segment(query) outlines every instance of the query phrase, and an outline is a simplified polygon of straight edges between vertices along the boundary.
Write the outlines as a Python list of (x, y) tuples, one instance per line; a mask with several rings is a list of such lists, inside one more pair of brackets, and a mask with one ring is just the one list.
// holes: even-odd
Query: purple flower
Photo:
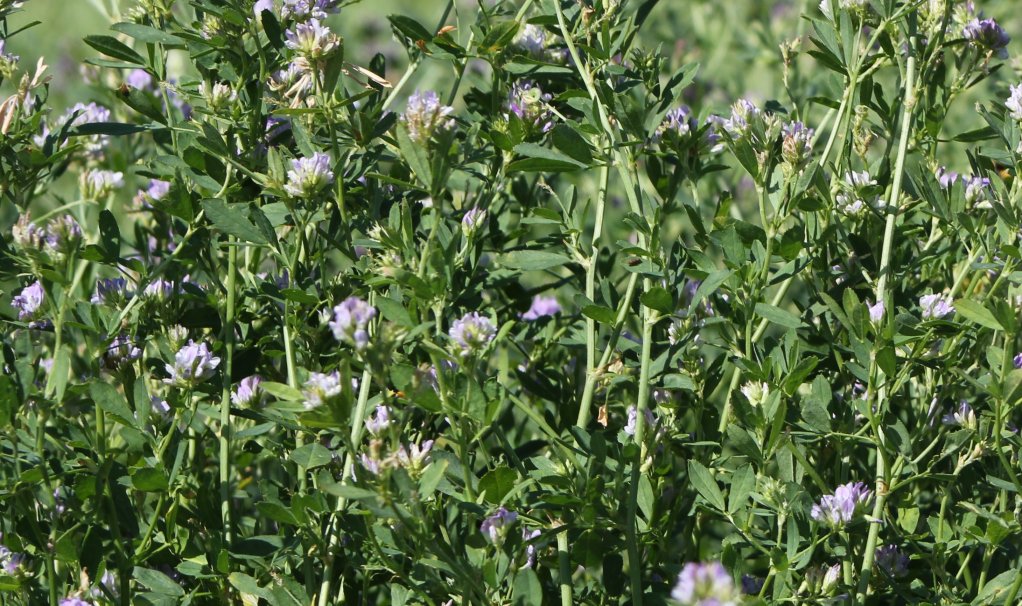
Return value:
[(654, 135), (654, 140), (660, 140), (665, 133), (672, 132), (679, 136), (683, 136), (689, 134), (696, 125), (691, 115), (691, 111), (688, 107), (683, 105), (668, 112), (663, 121), (657, 129)]
[(0, 544), (0, 567), (7, 575), (17, 575), (20, 571), (26, 559), (25, 554), (14, 552)]
[(320, 373), (316, 372), (310, 373), (309, 377), (304, 386), (303, 393), (305, 399), (304, 406), (306, 410), (311, 410), (317, 408), (338, 395), (342, 392), (341, 378), (338, 370), (331, 373)]
[(758, 595), (762, 589), (765, 580), (747, 574), (743, 574), (741, 580), (741, 590), (744, 595)]
[(59, 606), (94, 606), (94, 604), (90, 601), (82, 599), (78, 597), (71, 596), (60, 600)]
[(789, 166), (796, 170), (806, 162), (811, 154), (814, 129), (806, 127), (802, 122), (796, 121), (785, 125), (782, 131), (783, 136), (782, 145), (782, 157)]
[(977, 201), (986, 200), (991, 184), (991, 180), (985, 177), (974, 175), (967, 177), (963, 177), (962, 181), (965, 189), (965, 198), (967, 202), (972, 203)]
[(541, 535), (541, 531), (536, 529), (530, 530), (526, 528), (522, 528), (522, 538), (525, 543), (526, 541), (526, 561), (522, 568), (527, 569), (531, 568), (535, 565), (537, 548), (536, 544), (533, 540)]
[(175, 354), (174, 364), (166, 364), (166, 371), (171, 377), (164, 379), (164, 383), (184, 388), (193, 387), (207, 380), (213, 376), (222, 359), (213, 356), (207, 344), (203, 342), (196, 344), (192, 339)]
[(1005, 102), (1006, 109), (1010, 110), (1009, 115), (1017, 121), (1022, 121), (1022, 84), (1010, 85), (1010, 96)]
[(171, 183), (167, 181), (156, 179), (151, 179), (144, 190), (139, 190), (134, 199), (135, 204), (142, 208), (148, 208), (151, 202), (162, 199), (170, 192)]
[(496, 329), (490, 319), (475, 312), (470, 312), (454, 322), (449, 332), (450, 339), (460, 348), (462, 356), (468, 356), (484, 348), (494, 337)]
[(260, 404), (264, 395), (259, 386), (263, 379), (258, 375), (252, 375), (243, 379), (239, 382), (238, 387), (231, 395), (231, 402), (237, 406), (243, 406), (250, 407)]
[(937, 294), (931, 294), (921, 297), (919, 302), (922, 312), (921, 314), (923, 319), (935, 318), (938, 319), (945, 317), (955, 312), (951, 299), (943, 295)]
[(541, 59), (545, 57), (547, 42), (547, 34), (543, 27), (532, 24), (525, 24), (519, 31), (512, 43), (513, 46), (521, 50), (536, 59)]
[(312, 157), (295, 158), (291, 160), (292, 169), (287, 172), (288, 180), (284, 187), (285, 191), (289, 194), (296, 197), (311, 197), (330, 184), (334, 182), (334, 174), (331, 169), (331, 160), (328, 155), (320, 152), (315, 152)]
[(852, 482), (839, 486), (832, 494), (823, 496), (818, 504), (814, 505), (811, 510), (811, 517), (815, 520), (825, 523), (836, 528), (841, 527), (852, 521), (864, 505), (872, 496), (872, 492), (861, 482)]
[(426, 440), (420, 445), (416, 444), (402, 445), (395, 452), (392, 457), (393, 464), (406, 469), (411, 476), (418, 477), (430, 461), (430, 452), (434, 443), (434, 440)]
[(11, 305), (18, 310), (18, 320), (25, 321), (31, 322), (36, 320), (41, 316), (42, 308), (45, 298), (45, 291), (41, 282), (37, 281), (23, 289), (20, 294), (13, 297)]
[(352, 295), (334, 307), (334, 319), (328, 323), (335, 337), (338, 341), (352, 345), (359, 351), (363, 351), (368, 346), (369, 338), (368, 328), (369, 322), (376, 316), (376, 309), (361, 299)]
[(691, 562), (684, 565), (671, 592), (671, 598), (684, 606), (736, 606), (742, 597), (735, 586), (733, 579), (720, 562), (702, 563)]
[(534, 321), (547, 316), (553, 316), (561, 312), (561, 307), (555, 297), (537, 295), (533, 299), (531, 306), (525, 313), (521, 314), (521, 319), (529, 321)]
[(257, 0), (254, 5), (253, 8), (254, 15), (258, 18), (261, 18), (262, 12), (267, 11), (273, 13), (274, 9), (274, 5), (273, 0)]
[(173, 282), (162, 278), (158, 278), (146, 286), (143, 292), (144, 297), (160, 301), (166, 301), (176, 294), (180, 291)]
[(47, 231), (32, 222), (28, 213), (19, 216), (18, 220), (12, 227), (12, 237), (15, 244), (21, 249), (25, 251), (41, 251), (46, 245), (48, 238)]
[(970, 405), (965, 401), (961, 401), (957, 409), (954, 409), (942, 417), (942, 424), (950, 426), (957, 426), (970, 429), (976, 428), (976, 416), (974, 411)]
[(381, 461), (371, 457), (365, 453), (360, 454), (360, 462), (362, 466), (374, 476), (379, 476), (381, 471)]
[(374, 416), (366, 419), (365, 424), (367, 431), (374, 436), (379, 436), (385, 429), (391, 425), (390, 412), (390, 408), (384, 405), (378, 405), (375, 410)]
[(732, 107), (730, 117), (722, 120), (721, 125), (725, 131), (733, 140), (738, 141), (749, 135), (752, 129), (753, 123), (762, 120), (762, 111), (750, 101), (746, 99), (739, 99)]
[(285, 32), (286, 41), (284, 45), (311, 60), (320, 59), (334, 52), (340, 45), (340, 40), (328, 27), (322, 26), (318, 18), (312, 18), (306, 22), (297, 24)]
[(454, 112), (453, 107), (442, 104), (437, 93), (433, 91), (416, 92), (408, 100), (405, 113), (400, 117), (405, 126), (410, 140), (418, 145), (425, 146), (435, 134), (448, 131), (454, 128), (455, 120), (449, 116)]
[(128, 295), (127, 282), (124, 278), (98, 279), (95, 286), (95, 291), (89, 301), (94, 305), (115, 305), (121, 303)]
[(868, 312), (871, 322), (877, 323), (881, 321), (884, 315), (885, 311), (885, 306), (883, 301), (879, 301), (874, 304), (868, 306)]
[(936, 177), (941, 187), (945, 190), (949, 190), (954, 184), (958, 180), (959, 174), (955, 172), (947, 170), (947, 167), (940, 166), (936, 172)]
[(148, 90), (152, 88), (154, 83), (154, 79), (146, 70), (140, 69), (133, 69), (128, 72), (124, 79), (124, 83), (133, 88), (140, 90)]
[(1010, 41), (1010, 37), (1000, 25), (993, 19), (981, 19), (975, 18), (966, 24), (963, 29), (963, 36), (973, 44), (985, 50), (993, 52), (1003, 58), (1007, 57), (1006, 47)]
[[(92, 123), (109, 122), (111, 117), (110, 110), (93, 102), (88, 104), (77, 103), (68, 110), (60, 120), (61, 127), (53, 129), (59, 132), (63, 126), (69, 122), (72, 128)], [(109, 137), (105, 135), (93, 135), (78, 138), (83, 141), (86, 152), (89, 156), (96, 158), (101, 156)]]
[(284, 0), (281, 10), (281, 17), (297, 20), (302, 20), (311, 18), (318, 19), (325, 19), (329, 14), (338, 12), (338, 0)]
[(505, 537), (509, 526), (517, 521), (518, 515), (516, 512), (510, 511), (501, 506), (495, 513), (485, 518), (479, 529), (490, 543), (499, 546), (503, 543)]
[[(623, 430), (627, 435), (634, 436), (636, 431), (636, 427), (638, 419), (638, 414), (636, 406), (629, 406), (627, 411), (628, 415), (628, 421)], [(656, 418), (651, 410), (647, 408), (644, 410), (645, 426), (647, 430), (655, 426), (656, 424)]]
[(125, 366), (130, 364), (141, 357), (142, 351), (136, 345), (136, 344), (123, 335), (119, 335), (110, 344), (102, 356), (102, 363), (105, 368), (113, 371), (118, 370)]
[(1018, 369), (1022, 369), (1022, 353), (1018, 353), (1013, 359), (1013, 363), (1015, 368)]
[(527, 82), (518, 82), (513, 85), (509, 94), (506, 108), (511, 113), (518, 117), (528, 126), (538, 129), (544, 133), (552, 129), (554, 125), (551, 112), (547, 104), (553, 97), (549, 94), (545, 94), (535, 83)]
[(486, 210), (474, 207), (465, 212), (461, 222), (463, 231), (469, 238), (486, 222), (487, 214)]
[(894, 545), (887, 545), (876, 548), (875, 555), (875, 560), (877, 567), (889, 577), (894, 578), (900, 578), (906, 576), (908, 572), (909, 558)]

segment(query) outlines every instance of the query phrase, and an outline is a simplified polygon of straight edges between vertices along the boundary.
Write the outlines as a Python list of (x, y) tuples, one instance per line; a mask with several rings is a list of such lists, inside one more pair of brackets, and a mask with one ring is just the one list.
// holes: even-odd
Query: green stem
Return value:
[[(916, 59), (914, 47), (914, 31), (910, 34), (904, 86), (905, 94), (901, 130), (886, 220), (885, 231), (876, 295), (876, 300), (884, 302), (887, 318), (891, 317), (891, 293), (887, 287), (891, 269), (891, 253), (909, 139), (913, 118), (913, 110), (916, 103), (915, 82)], [(876, 495), (860, 572), (856, 602), (861, 603), (865, 600), (869, 587), (877, 542), (889, 486), (889, 481), (883, 444), (882, 430), (877, 424), (874, 429), (877, 437), (876, 464)], [(886, 385), (882, 384), (877, 391), (875, 407), (876, 415), (882, 415), (884, 402), (887, 396)], [(910, 19), (910, 28), (915, 24)], [(870, 366), (876, 366), (875, 360)]]
[[(643, 596), (641, 559), (638, 541), (638, 529), (637, 506), (641, 469), (647, 453), (645, 441), (646, 415), (648, 408), (650, 376), (652, 353), (652, 331), (656, 321), (656, 313), (644, 305), (642, 342), (639, 385), (636, 406), (636, 417), (634, 439), (637, 449), (631, 468), (630, 491), (628, 506), (627, 535), (627, 547), (629, 559), (629, 572), (632, 600), (632, 604), (641, 605)], [(644, 291), (649, 289), (649, 279), (644, 279)]]
[(559, 569), (559, 576), (560, 596), (561, 606), (570, 606), (573, 604), (572, 595), (572, 579), (570, 567), (570, 558), (567, 527), (561, 526), (557, 535), (557, 542)]
[(223, 388), (220, 409), (219, 464), (219, 476), (222, 520), (225, 546), (232, 545), (234, 539), (231, 513), (230, 460), (231, 454), (230, 443), (232, 431), (230, 418), (231, 388), (233, 384), (233, 361), (235, 346), (235, 336), (237, 284), (237, 239), (230, 235), (228, 242), (228, 265), (226, 310), (223, 334), (225, 345), (225, 358), (223, 370)]

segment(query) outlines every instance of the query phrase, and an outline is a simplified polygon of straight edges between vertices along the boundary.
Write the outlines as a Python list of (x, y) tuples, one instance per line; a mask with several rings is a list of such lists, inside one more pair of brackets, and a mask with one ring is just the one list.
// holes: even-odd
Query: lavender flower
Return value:
[(460, 348), (461, 356), (468, 356), (484, 348), (494, 337), (496, 329), (490, 319), (475, 312), (470, 312), (454, 322), (449, 332), (450, 339)]
[(951, 299), (943, 295), (937, 294), (931, 294), (922, 296), (919, 302), (922, 312), (922, 318), (925, 319), (933, 318), (938, 319), (945, 317), (955, 312)]
[(665, 133), (672, 132), (679, 137), (687, 135), (692, 131), (695, 124), (691, 115), (691, 111), (688, 107), (683, 105), (668, 112), (663, 121), (657, 129), (654, 135), (654, 140), (659, 141)]
[(32, 322), (36, 320), (41, 316), (43, 304), (45, 300), (45, 291), (41, 282), (37, 281), (23, 289), (20, 294), (13, 297), (11, 305), (18, 310), (18, 320), (25, 322)]
[(366, 454), (365, 452), (360, 455), (360, 462), (362, 466), (374, 476), (379, 476), (381, 472), (381, 461)]
[(741, 599), (741, 594), (735, 586), (733, 579), (720, 562), (702, 563), (691, 562), (684, 565), (671, 592), (671, 598), (684, 606), (737, 606)]
[(286, 41), (285, 45), (305, 57), (310, 61), (316, 61), (329, 55), (339, 48), (340, 40), (330, 29), (322, 25), (318, 18), (312, 18), (306, 22), (297, 24), (285, 32)]
[(983, 19), (975, 18), (967, 23), (963, 29), (963, 36), (972, 44), (982, 49), (993, 53), (1002, 58), (1007, 58), (1006, 48), (1010, 41), (1010, 37), (1000, 25), (993, 19)]
[(953, 410), (942, 417), (942, 423), (945, 425), (962, 427), (968, 429), (975, 429), (977, 425), (977, 421), (975, 413), (971, 406), (966, 401), (961, 401), (957, 409)]
[(968, 203), (982, 202), (987, 199), (991, 184), (991, 179), (976, 175), (964, 177), (962, 181), (965, 189), (965, 198)]
[(526, 24), (519, 30), (511, 45), (522, 51), (536, 59), (543, 59), (546, 53), (547, 37), (545, 29), (540, 26), (532, 24)]
[(949, 171), (947, 168), (942, 166), (937, 169), (935, 175), (942, 189), (949, 190), (954, 184), (958, 180), (959, 174), (953, 171)]
[(303, 393), (305, 399), (304, 406), (306, 410), (311, 410), (319, 407), (342, 392), (341, 378), (338, 370), (331, 373), (321, 373), (315, 372), (311, 373), (304, 386)]
[(553, 316), (561, 312), (561, 307), (555, 297), (537, 295), (534, 297), (530, 307), (525, 313), (521, 314), (521, 319), (528, 321), (534, 321), (546, 316)]
[(59, 257), (70, 254), (78, 248), (83, 236), (82, 229), (75, 219), (69, 215), (62, 215), (49, 223), (47, 227), (46, 246), (51, 253)]
[(154, 79), (146, 70), (140, 69), (133, 69), (128, 72), (124, 79), (125, 84), (133, 88), (140, 90), (150, 90), (154, 84)]
[(741, 580), (741, 592), (746, 595), (755, 596), (759, 594), (763, 587), (765, 580), (747, 574), (743, 574)]
[(411, 444), (399, 447), (392, 456), (393, 464), (406, 469), (413, 478), (418, 477), (423, 471), (430, 461), (430, 452), (434, 443), (433, 439), (422, 442), (421, 446), (417, 444)]
[(536, 529), (530, 530), (526, 528), (522, 528), (522, 536), (523, 542), (526, 542), (526, 561), (522, 568), (523, 569), (527, 569), (531, 568), (535, 565), (536, 559), (537, 546), (534, 541), (537, 537), (541, 536), (541, 531)]
[(295, 197), (307, 198), (311, 197), (330, 184), (334, 182), (334, 174), (331, 169), (331, 160), (328, 155), (320, 152), (316, 152), (310, 157), (291, 159), (291, 170), (287, 172), (288, 180), (284, 187), (286, 192)]
[(151, 202), (162, 199), (170, 192), (171, 183), (167, 181), (156, 179), (151, 179), (145, 189), (139, 189), (133, 201), (138, 208), (150, 208)]
[(298, 21), (306, 19), (325, 19), (329, 14), (338, 12), (338, 0), (284, 0), (281, 10), (281, 17), (287, 19), (292, 19)]
[(531, 82), (518, 82), (513, 85), (508, 97), (506, 108), (510, 113), (516, 116), (529, 127), (535, 128), (544, 133), (552, 129), (554, 125), (551, 113), (547, 105), (553, 96), (544, 93), (537, 85)]
[(730, 117), (723, 119), (720, 123), (724, 130), (733, 140), (738, 141), (750, 135), (754, 123), (762, 120), (762, 113), (760, 109), (750, 101), (746, 99), (739, 99), (732, 107)]
[(1005, 101), (1005, 105), (1009, 112), (1010, 117), (1018, 121), (1022, 121), (1022, 84), (1010, 85), (1010, 97)]
[(106, 196), (116, 189), (124, 186), (123, 173), (118, 171), (98, 170), (90, 169), (83, 172), (80, 177), (79, 183), (82, 196), (87, 199), (95, 200)]
[(885, 306), (883, 301), (879, 301), (874, 304), (868, 306), (868, 311), (871, 322), (877, 323), (881, 321), (884, 315), (885, 311)]
[(877, 567), (886, 575), (891, 578), (900, 578), (906, 576), (908, 572), (909, 558), (894, 545), (887, 545), (876, 548), (875, 555), (875, 562)]
[(782, 131), (783, 136), (781, 156), (791, 171), (797, 171), (806, 163), (810, 156), (812, 148), (812, 141), (815, 131), (811, 128), (806, 127), (802, 122), (796, 121), (785, 125)]
[(123, 335), (119, 335), (110, 344), (102, 356), (102, 363), (104, 368), (113, 371), (118, 370), (141, 358), (142, 352), (135, 343)]
[(144, 297), (161, 302), (166, 301), (179, 292), (179, 290), (172, 281), (166, 280), (162, 278), (157, 278), (146, 286), (143, 292)]
[[(627, 412), (628, 416), (628, 420), (623, 430), (627, 435), (634, 436), (636, 431), (636, 427), (638, 419), (638, 412), (636, 406), (629, 406)], [(644, 410), (645, 426), (647, 430), (648, 430), (656, 425), (656, 418), (651, 410), (647, 408)]]
[(6, 546), (0, 545), (0, 567), (7, 575), (17, 575), (20, 571), (26, 559), (25, 554), (14, 552), (7, 548)]
[(811, 510), (811, 517), (815, 520), (825, 523), (836, 528), (842, 527), (852, 521), (873, 494), (862, 482), (851, 482), (840, 486), (830, 495), (823, 496), (818, 504), (814, 505)]
[(376, 315), (376, 309), (371, 306), (363, 300), (355, 296), (350, 296), (334, 308), (334, 319), (328, 323), (335, 337), (338, 341), (352, 345), (359, 351), (365, 350), (368, 345), (369, 339), (368, 327), (369, 323)]
[(1018, 369), (1022, 369), (1022, 353), (1018, 353), (1013, 359), (1013, 363), (1015, 368)]
[(291, 99), (291, 107), (298, 107), (304, 102), (304, 98), (314, 90), (314, 74), (307, 60), (299, 58), (290, 63), (287, 68), (279, 70), (272, 75), (268, 84), (270, 89), (280, 94), (286, 99)]
[(18, 248), (25, 252), (33, 252), (37, 253), (42, 251), (46, 245), (48, 238), (47, 231), (32, 222), (29, 214), (26, 213), (19, 216), (18, 220), (12, 228), (12, 237), (13, 241)]
[(467, 237), (472, 237), (487, 220), (487, 212), (479, 208), (475, 207), (468, 210), (464, 215), (461, 222), (463, 231)]
[(261, 16), (264, 11), (274, 12), (274, 4), (273, 0), (257, 0), (253, 7), (253, 12), (257, 19), (262, 17)]
[(844, 179), (837, 184), (841, 191), (836, 197), (838, 210), (847, 215), (860, 215), (871, 206), (878, 206), (879, 198), (876, 192), (877, 182), (865, 171), (856, 172), (851, 170), (845, 174)]
[[(92, 123), (109, 122), (111, 117), (110, 110), (93, 102), (88, 104), (77, 103), (68, 110), (60, 120), (61, 128), (54, 128), (58, 131), (69, 122), (72, 128)], [(108, 135), (90, 135), (82, 138), (87, 155), (94, 158), (101, 157), (108, 140)]]
[(371, 417), (365, 420), (365, 424), (367, 431), (373, 436), (378, 436), (387, 428), (391, 425), (390, 412), (390, 408), (384, 405), (378, 405), (375, 410), (375, 414)]
[(246, 407), (252, 407), (261, 403), (264, 398), (264, 393), (260, 387), (262, 379), (259, 375), (252, 375), (243, 379), (239, 382), (238, 387), (231, 395), (231, 402), (237, 406)]
[(449, 117), (454, 111), (453, 107), (442, 105), (436, 92), (432, 91), (417, 92), (408, 99), (405, 113), (401, 117), (411, 141), (422, 146), (426, 146), (434, 135), (451, 130), (455, 125), (454, 119)]
[(74, 596), (72, 596), (65, 598), (61, 599), (58, 606), (94, 606), (93, 602)]
[(221, 359), (213, 355), (206, 343), (202, 342), (197, 344), (190, 339), (188, 343), (175, 354), (174, 364), (166, 364), (166, 371), (171, 376), (163, 381), (167, 384), (183, 388), (193, 387), (212, 377), (220, 363)]
[(518, 514), (501, 506), (495, 513), (485, 518), (480, 527), (480, 530), (489, 542), (499, 547), (503, 542), (506, 536), (509, 526), (517, 521)]

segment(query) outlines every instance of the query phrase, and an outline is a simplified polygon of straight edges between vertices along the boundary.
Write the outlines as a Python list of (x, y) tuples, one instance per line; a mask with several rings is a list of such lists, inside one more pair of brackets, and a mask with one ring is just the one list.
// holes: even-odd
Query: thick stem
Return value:
[(557, 542), (559, 569), (559, 576), (560, 596), (561, 606), (572, 606), (572, 577), (570, 567), (570, 559), (567, 528), (566, 526), (561, 526), (557, 535)]
[[(656, 319), (656, 314), (649, 307), (643, 307), (643, 326), (639, 386), (636, 407), (636, 416), (634, 440), (638, 449), (632, 462), (628, 508), (627, 546), (629, 559), (629, 572), (632, 600), (633, 604), (641, 605), (643, 595), (641, 558), (638, 541), (637, 500), (642, 466), (647, 455), (645, 442), (646, 414), (648, 409), (650, 369), (652, 357), (652, 332)], [(649, 279), (644, 279), (644, 291), (650, 288)]]

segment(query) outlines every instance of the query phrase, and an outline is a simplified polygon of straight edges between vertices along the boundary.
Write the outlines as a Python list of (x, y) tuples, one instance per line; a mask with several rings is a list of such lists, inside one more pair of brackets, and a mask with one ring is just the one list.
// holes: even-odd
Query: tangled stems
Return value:
[(226, 311), (223, 332), (225, 347), (225, 361), (223, 369), (223, 388), (220, 409), (219, 464), (219, 474), (222, 523), (224, 527), (224, 545), (233, 545), (233, 529), (231, 509), (230, 464), (230, 443), (232, 431), (230, 414), (231, 394), (231, 387), (233, 383), (233, 360), (235, 347), (237, 280), (237, 257), (238, 249), (236, 237), (230, 236), (228, 240), (228, 266)]
[[(903, 176), (916, 99), (915, 81), (916, 59), (914, 46), (916, 33), (912, 30), (909, 37), (908, 54), (905, 68), (904, 103), (900, 136), (888, 207), (876, 295), (876, 300), (884, 302), (886, 309), (891, 309), (891, 294), (888, 284), (891, 269), (891, 255)], [(856, 597), (857, 602), (864, 601), (868, 592), (880, 527), (890, 483), (885, 457), (883, 432), (876, 417), (882, 414), (887, 396), (886, 383), (882, 383), (876, 391), (875, 412), (869, 415), (876, 439), (876, 493), (866, 545), (864, 551)], [(870, 377), (877, 376), (877, 366), (874, 353)], [(914, 20), (910, 20), (910, 28), (914, 28)]]

